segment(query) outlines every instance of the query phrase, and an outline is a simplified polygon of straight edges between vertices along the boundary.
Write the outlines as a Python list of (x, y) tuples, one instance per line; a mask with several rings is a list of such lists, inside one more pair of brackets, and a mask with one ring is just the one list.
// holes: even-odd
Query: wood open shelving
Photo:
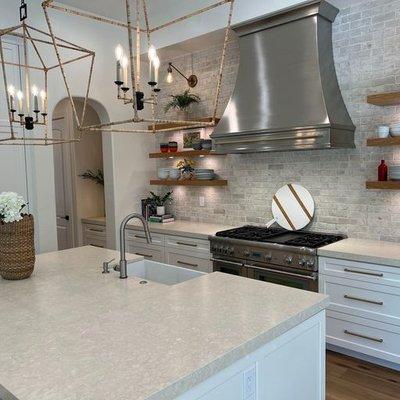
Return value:
[(387, 138), (371, 138), (367, 139), (367, 146), (374, 146), (378, 147), (391, 146), (400, 146), (400, 137), (389, 137)]
[[(201, 129), (204, 127), (189, 126), (185, 125), (186, 126), (182, 126), (182, 124), (174, 123), (162, 123), (160, 124), (156, 124), (155, 127), (155, 132), (159, 131), (164, 132), (161, 130), (166, 129), (177, 128), (177, 130), (199, 129)], [(204, 118), (200, 118), (195, 121), (206, 122), (212, 122), (212, 117), (206, 117)], [(149, 125), (148, 127), (149, 131), (153, 129), (153, 125)], [(215, 123), (217, 124), (218, 123), (220, 119), (216, 117)]]
[(400, 181), (393, 181), (390, 180), (386, 181), (372, 181), (366, 182), (366, 188), (369, 189), (376, 189), (395, 190), (400, 190)]
[(149, 154), (149, 158), (172, 158), (193, 157), (214, 156), (220, 156), (225, 154), (219, 154), (214, 152), (210, 150), (181, 150), (183, 151), (171, 152), (163, 153), (159, 152), (155, 153), (151, 153)]
[(156, 179), (155, 179), (150, 181), (150, 185), (173, 186), (227, 186), (228, 182), (226, 180), (221, 179), (207, 180), (190, 179), (182, 180), (162, 179), (164, 180)]
[(369, 95), (367, 97), (367, 103), (379, 106), (391, 106), (400, 105), (400, 92), (391, 92), (389, 93), (380, 93)]

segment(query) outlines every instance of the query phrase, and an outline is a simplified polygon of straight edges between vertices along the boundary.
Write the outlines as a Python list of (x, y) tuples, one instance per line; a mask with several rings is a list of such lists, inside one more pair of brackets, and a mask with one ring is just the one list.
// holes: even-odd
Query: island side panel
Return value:
[[(219, 400), (223, 399), (236, 400), (325, 400), (325, 310), (319, 313), (266, 344), (257, 350), (245, 356), (227, 368), (217, 373), (200, 384), (175, 399), (178, 400)], [(160, 395), (159, 399), (171, 399), (175, 397)], [(255, 368), (255, 385), (252, 381), (253, 377), (252, 372)], [(251, 392), (254, 386), (254, 393)]]

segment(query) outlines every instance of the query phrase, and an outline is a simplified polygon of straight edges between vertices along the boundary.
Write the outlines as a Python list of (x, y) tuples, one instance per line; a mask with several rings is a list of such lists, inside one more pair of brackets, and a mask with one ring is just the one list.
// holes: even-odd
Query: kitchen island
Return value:
[[(101, 274), (102, 262), (118, 256), (117, 252), (88, 246), (69, 250), (38, 255), (34, 273), (30, 279), (15, 282), (0, 280), (0, 384), (21, 400), (99, 400), (108, 399), (163, 400), (170, 399), (235, 400), (256, 398), (254, 392), (263, 400), (268, 392), (271, 399), (324, 400), (325, 362), (325, 311), (327, 296), (220, 273), (206, 274), (179, 284), (169, 286), (132, 277), (121, 280), (116, 272)], [(140, 261), (143, 257), (131, 256), (131, 261)]]

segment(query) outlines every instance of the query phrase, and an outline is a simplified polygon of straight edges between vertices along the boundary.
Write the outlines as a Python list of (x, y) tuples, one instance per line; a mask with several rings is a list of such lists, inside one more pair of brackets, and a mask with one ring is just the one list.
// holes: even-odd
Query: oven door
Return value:
[(229, 260), (225, 260), (213, 258), (212, 260), (213, 262), (213, 271), (217, 271), (234, 275), (241, 276), (247, 276), (246, 274), (246, 270), (242, 262)]
[(318, 292), (318, 274), (315, 272), (308, 272), (304, 274), (299, 272), (290, 270), (286, 268), (284, 269), (277, 269), (273, 268), (261, 267), (257, 268), (253, 266), (246, 266), (248, 270), (248, 277), (251, 278), (271, 283), (283, 285), (295, 288), (309, 291)]

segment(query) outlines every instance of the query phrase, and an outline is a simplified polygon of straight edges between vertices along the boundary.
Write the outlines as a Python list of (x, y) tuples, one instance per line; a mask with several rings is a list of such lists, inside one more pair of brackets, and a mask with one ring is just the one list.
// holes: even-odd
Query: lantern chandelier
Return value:
[[(46, 14), (46, 19), (51, 33), (32, 27), (26, 23), (27, 15), (27, 6), (25, 0), (21, 0), (20, 13), (20, 24), (9, 28), (0, 29), (0, 59), (8, 113), (9, 131), (6, 138), (0, 136), (0, 145), (27, 145), (44, 146), (76, 142), (80, 140), (81, 134), (77, 138), (59, 139), (48, 137), (48, 72), (60, 68), (76, 122), (78, 126), (82, 125), (85, 117), (91, 77), (90, 71), (82, 113), (79, 117), (68, 86), (64, 66), (91, 56), (91, 71), (93, 67), (95, 53), (82, 47), (66, 41), (55, 36), (52, 32), (50, 22)], [(20, 41), (23, 54), (22, 61), (14, 62), (5, 59), (2, 38), (8, 36), (13, 37)], [(41, 53), (41, 45), (49, 45), (54, 48), (58, 61), (53, 66), (50, 61), (46, 62), (44, 57)], [(9, 79), (6, 66), (10, 68), (17, 68), (22, 75), (21, 82), (13, 76), (15, 82)], [(59, 49), (66, 49), (79, 55), (61, 62)], [(31, 85), (32, 81), (41, 79), (36, 75), (42, 76), (43, 85), (40, 90), (36, 84)], [(32, 62), (33, 54), (38, 62), (39, 66)], [(35, 73), (34, 79), (31, 78), (31, 73)], [(35, 132), (40, 127), (41, 133)]]
[[(189, 127), (195, 128), (215, 126), (221, 89), (221, 85), (232, 18), (234, 0), (221, 0), (215, 3), (164, 23), (158, 26), (150, 27), (147, 6), (149, 0), (136, 0), (135, 26), (132, 22), (130, 0), (125, 0), (126, 18), (126, 23), (121, 22), (63, 6), (56, 5), (53, 0), (45, 0), (42, 4), (45, 14), (48, 7), (72, 15), (88, 18), (98, 22), (119, 26), (127, 29), (129, 50), (127, 57), (124, 53), (122, 46), (118, 45), (115, 50), (116, 60), (116, 76), (114, 81), (117, 89), (117, 99), (122, 104), (132, 108), (133, 117), (128, 119), (88, 126), (80, 125), (79, 130), (88, 132), (99, 131), (103, 132), (148, 133), (164, 132)], [(161, 119), (156, 117), (156, 109), (158, 104), (160, 60), (157, 55), (157, 51), (152, 42), (152, 34), (170, 26), (225, 5), (229, 6), (228, 16), (217, 81), (212, 119), (208, 122), (200, 121), (189, 121)], [(146, 35), (148, 51), (149, 67), (149, 78), (147, 82), (143, 82), (141, 71), (141, 34)], [(148, 104), (151, 108), (152, 118), (142, 118), (139, 114)], [(126, 127), (126, 124), (139, 124), (148, 123), (152, 125), (147, 129), (141, 127), (135, 128)], [(143, 85), (149, 85), (151, 94), (149, 98), (144, 98)], [(174, 127), (157, 128), (156, 124), (170, 124)], [(140, 21), (144, 20), (144, 27), (140, 27)], [(58, 46), (55, 42), (56, 53)], [(62, 63), (59, 68), (63, 71)], [(123, 127), (114, 127), (124, 125)]]

